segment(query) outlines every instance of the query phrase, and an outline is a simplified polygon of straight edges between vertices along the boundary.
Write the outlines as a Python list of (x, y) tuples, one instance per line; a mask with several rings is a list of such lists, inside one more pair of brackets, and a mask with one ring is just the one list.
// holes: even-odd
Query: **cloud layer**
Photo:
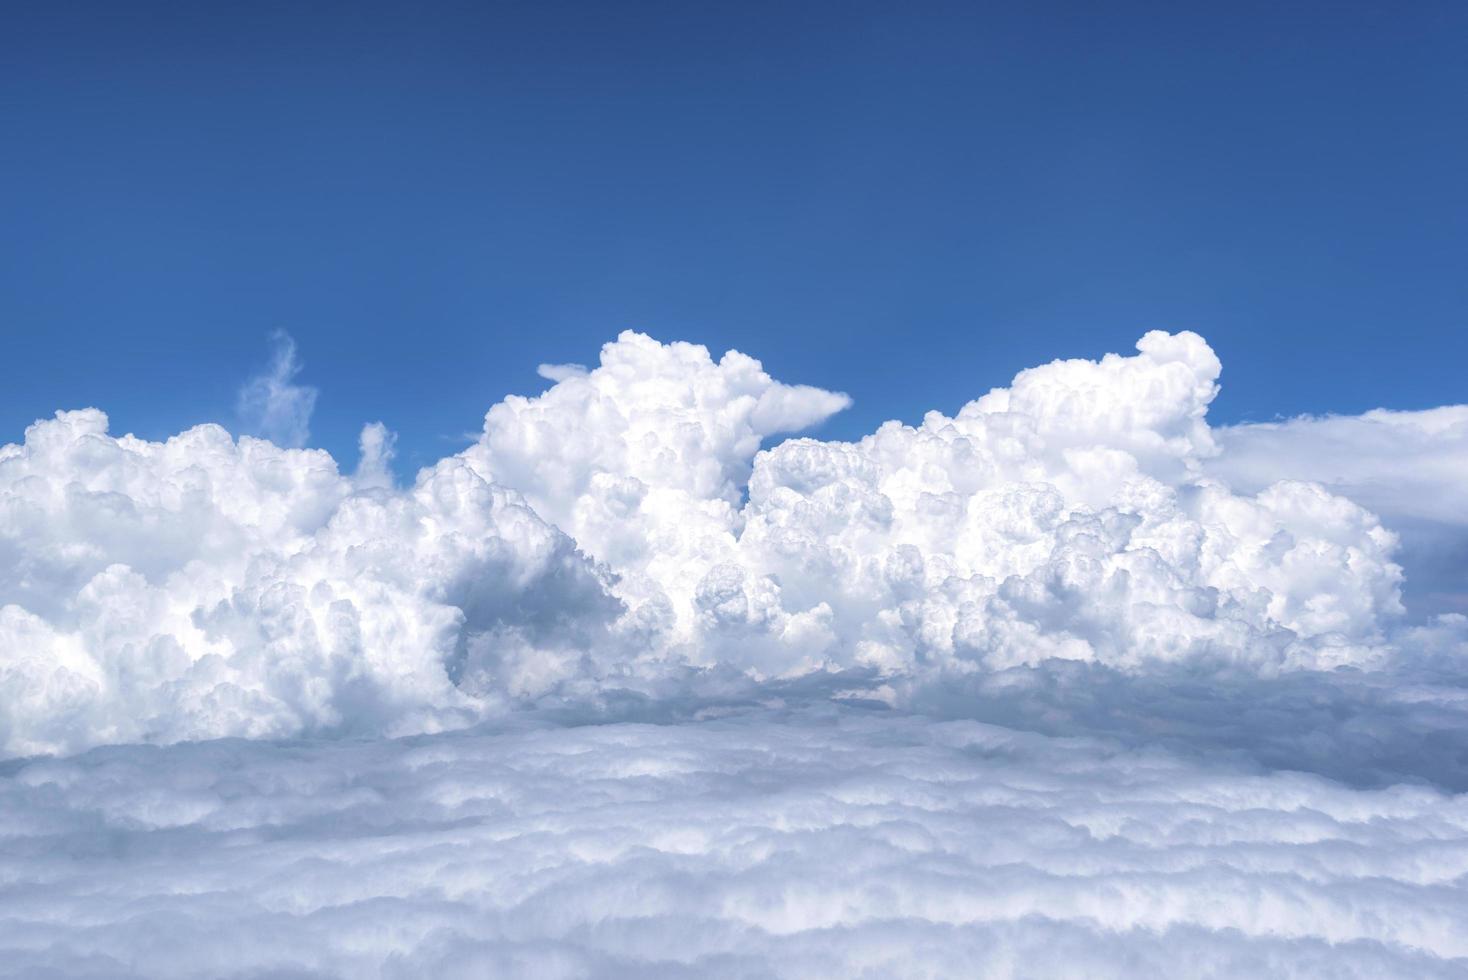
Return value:
[[(436, 732), (534, 705), (613, 715), (634, 703), (682, 706), (804, 678), (813, 686), (915, 705), (926, 690), (981, 686), (1009, 672), (1079, 662), (1126, 676), (1275, 677), (1294, 671), (1388, 668), (1455, 656), (1466, 628), (1457, 617), (1410, 626), (1403, 616), (1396, 536), (1371, 511), (1318, 483), (1265, 479), (1271, 452), (1256, 432), (1231, 469), (1206, 418), (1221, 364), (1198, 335), (1149, 332), (1132, 355), (1056, 362), (1026, 371), (948, 417), (932, 412), (916, 427), (890, 422), (857, 443), (792, 438), (761, 452), (765, 440), (811, 427), (849, 404), (846, 395), (773, 380), (753, 358), (627, 333), (604, 347), (599, 366), (542, 365), (549, 389), (492, 406), (479, 441), (397, 489), (390, 477), (391, 433), (378, 423), (363, 430), (361, 464), (347, 477), (330, 456), (201, 426), (159, 443), (110, 434), (101, 411), (63, 412), (28, 429), (23, 442), (0, 449), (0, 738), (5, 753), (70, 752), (96, 744), (238, 736)], [(297, 408), (294, 350), (281, 348), (272, 378)]]
[(1425, 786), (1355, 790), (1317, 777), (1190, 761), (1155, 749), (1127, 750), (1094, 738), (1057, 739), (978, 724), (832, 708), (780, 714), (759, 711), (674, 726), (523, 727), (394, 741), (240, 742), (117, 748), (12, 768), (1, 783), (0, 975), (22, 977), (671, 977), (1455, 977), (1468, 968), (1468, 803)]

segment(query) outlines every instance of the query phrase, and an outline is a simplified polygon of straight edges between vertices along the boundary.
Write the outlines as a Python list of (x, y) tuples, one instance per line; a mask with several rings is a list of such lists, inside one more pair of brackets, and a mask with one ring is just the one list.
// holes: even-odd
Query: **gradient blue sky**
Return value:
[(234, 389), (265, 361), (270, 330), (294, 334), (307, 365), (301, 379), (321, 389), (311, 440), (350, 462), (361, 422), (379, 418), (398, 431), (405, 468), (449, 452), (503, 393), (538, 391), (538, 361), (594, 361), (599, 344), (625, 327), (754, 353), (777, 377), (850, 391), (857, 405), (823, 432), (854, 437), (889, 416), (914, 421), (930, 406), (949, 411), (1023, 367), (1058, 357), (1125, 350), (1150, 327), (1202, 331), (1224, 359), (1217, 421), (1464, 401), (1468, 291), (1468, 4), (1120, 4), (6, 3), (0, 50), (0, 322), (8, 364), (0, 394), (0, 442), (59, 407), (102, 406), (120, 430), (156, 438), (203, 419), (233, 423)]

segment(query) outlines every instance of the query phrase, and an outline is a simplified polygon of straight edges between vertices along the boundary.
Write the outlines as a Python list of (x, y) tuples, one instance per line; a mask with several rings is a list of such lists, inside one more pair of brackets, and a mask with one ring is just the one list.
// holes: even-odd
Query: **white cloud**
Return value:
[(236, 409), (247, 432), (264, 437), (283, 447), (298, 448), (304, 445), (309, 436), (309, 424), (318, 394), (316, 387), (292, 383), (303, 367), (298, 359), (294, 340), (282, 330), (271, 334), (272, 357), (269, 368), (250, 379), (239, 389)]
[(391, 468), (392, 461), (395, 456), (396, 434), (392, 432), (380, 421), (364, 425), (359, 437), (359, 460), (353, 483), (360, 489), (378, 488), (391, 489), (394, 483)]
[(829, 709), (788, 713), (753, 712), (678, 726), (529, 727), (397, 741), (279, 743), (220, 742), (155, 750), (113, 749), (11, 768), (0, 782), (0, 951), (0, 975), (124, 977), (259, 976), (994, 977), (1452, 977), (1468, 966), (1468, 812), (1464, 799), (1422, 786), (1359, 790), (1301, 773), (1269, 772), (1082, 738), (1056, 739), (973, 723)]
[(537, 375), (544, 379), (557, 382), (583, 376), (588, 373), (584, 365), (573, 363), (557, 364), (543, 363), (537, 366)]
[[(1057, 362), (1028, 370), (949, 417), (932, 412), (916, 428), (890, 422), (857, 443), (794, 438), (761, 452), (765, 438), (815, 425), (850, 403), (846, 395), (773, 380), (753, 358), (624, 332), (589, 370), (551, 371), (561, 379), (538, 397), (511, 396), (489, 410), (479, 443), (395, 488), (389, 469), (393, 437), (380, 423), (365, 427), (357, 474), (344, 477), (332, 457), (201, 426), (160, 443), (110, 435), (100, 411), (59, 413), (0, 451), (0, 738), (4, 753), (70, 751), (100, 743), (308, 733), (403, 733), (461, 726), (526, 705), (616, 714), (631, 704), (662, 703), (675, 713), (776, 683), (869, 690), (900, 703), (920, 703), (931, 689), (982, 691), (987, 679), (1074, 662), (1140, 679), (1182, 669), (1193, 676), (1270, 678), (1298, 670), (1399, 669), (1418, 661), (1449, 662), (1463, 631), (1447, 620), (1410, 635), (1401, 607), (1395, 536), (1368, 510), (1313, 483), (1284, 480), (1239, 493), (1210, 476), (1220, 449), (1205, 419), (1221, 366), (1201, 337), (1150, 332), (1133, 356)], [(286, 344), (275, 375), (288, 380), (296, 362)]]
[(163, 443), (107, 435), (105, 415), (90, 409), (34, 424), (24, 442), (0, 453), (0, 632), (0, 742), (8, 753), (69, 750), (100, 742), (164, 741), (225, 735), (274, 736), (313, 731), (418, 731), (465, 724), (493, 708), (492, 696), (469, 697), (452, 680), (482, 638), (536, 648), (549, 657), (568, 636), (582, 643), (618, 608), (604, 593), (602, 574), (576, 553), (571, 541), (536, 517), (513, 492), (487, 485), (456, 458), (424, 470), (408, 490), (359, 492), (323, 451), (283, 449), (245, 436), (236, 442), (217, 426), (196, 427)]
[(1201, 462), (1216, 452), (1203, 415), (1216, 390), (1219, 363), (1200, 337), (1151, 333), (1139, 343), (1137, 357), (1058, 362), (1021, 373), (1011, 389), (998, 389), (964, 407), (953, 419), (931, 412), (916, 429), (890, 422), (856, 445), (793, 440), (758, 458), (752, 479), (743, 548), (784, 591), (830, 603), (846, 633), (840, 648), (886, 668), (944, 660), (958, 669), (1002, 667), (1054, 657), (1139, 668), (1149, 661), (1199, 659), (1247, 663), (1264, 670), (1369, 661), (1382, 629), (1399, 611), (1392, 538), (1368, 512), (1309, 485), (1281, 483), (1253, 496), (1238, 496), (1200, 477)]
[(1402, 537), (1411, 593), (1427, 611), (1468, 611), (1468, 490), (1468, 404), (1411, 412), (1376, 410), (1357, 416), (1300, 417), (1279, 422), (1233, 426), (1215, 430), (1224, 452), (1208, 464), (1209, 472), (1249, 493), (1282, 478), (1315, 481), (1375, 512)]
[[(1057, 657), (1139, 668), (1150, 660), (1205, 659), (1267, 669), (1371, 662), (1380, 655), (1383, 629), (1400, 613), (1392, 538), (1368, 512), (1309, 485), (1281, 484), (1244, 498), (1202, 478), (1202, 464), (1217, 451), (1205, 419), (1221, 365), (1199, 336), (1152, 332), (1140, 341), (1138, 356), (1062, 361), (1027, 371), (948, 418), (932, 412), (917, 429), (891, 422), (857, 444), (794, 439), (756, 457), (762, 436), (812, 423), (846, 404), (844, 396), (776, 384), (750, 359), (731, 353), (715, 366), (704, 349), (627, 334), (604, 349), (600, 368), (567, 379), (537, 398), (511, 398), (489, 411), (482, 440), (464, 456), (486, 479), (518, 489), (545, 516), (618, 573), (617, 594), (692, 662), (733, 664), (767, 675), (868, 664), (890, 672), (992, 669)], [(748, 479), (748, 504), (740, 508), (740, 489)]]
[(1468, 405), (1456, 405), (1421, 411), (1374, 410), (1359, 416), (1298, 417), (1280, 422), (1239, 425), (1214, 430), (1225, 451), (1213, 466), (1243, 489), (1267, 485), (1288, 471), (1293, 478), (1313, 480), (1352, 498), (1382, 515), (1423, 519), (1449, 525), (1468, 526), (1468, 509), (1454, 492), (1468, 480)]

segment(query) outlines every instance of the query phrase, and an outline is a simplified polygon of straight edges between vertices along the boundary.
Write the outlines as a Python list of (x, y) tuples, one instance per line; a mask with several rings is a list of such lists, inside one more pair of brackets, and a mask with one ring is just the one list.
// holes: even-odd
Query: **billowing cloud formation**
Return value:
[[(323, 452), (287, 448), (204, 425), (160, 443), (110, 435), (99, 411), (61, 412), (0, 451), (0, 740), (6, 753), (63, 752), (103, 743), (308, 733), (433, 731), (468, 724), (521, 704), (615, 713), (637, 704), (695, 705), (780, 681), (916, 704), (926, 691), (1072, 661), (1139, 678), (1168, 671), (1267, 678), (1289, 671), (1392, 667), (1408, 649), (1458, 650), (1465, 625), (1452, 617), (1426, 627), (1432, 641), (1405, 643), (1395, 536), (1367, 509), (1314, 483), (1280, 481), (1243, 493), (1210, 475), (1220, 448), (1205, 419), (1221, 366), (1201, 337), (1151, 332), (1132, 356), (1059, 362), (1029, 370), (948, 418), (931, 412), (917, 428), (891, 422), (854, 444), (793, 438), (761, 453), (766, 438), (811, 427), (849, 403), (845, 395), (773, 380), (753, 358), (626, 333), (604, 348), (598, 367), (542, 366), (550, 389), (491, 407), (479, 442), (396, 489), (388, 470), (392, 436), (377, 424), (363, 431), (361, 464), (350, 478)], [(296, 370), (289, 350), (275, 371), (283, 386)]]
[(578, 554), (570, 540), (538, 518), (514, 492), (488, 485), (456, 458), (425, 470), (409, 491), (384, 490), (372, 466), (366, 490), (343, 477), (325, 452), (283, 449), (245, 436), (236, 442), (218, 426), (200, 426), (162, 443), (108, 436), (106, 416), (89, 410), (63, 413), (28, 428), (24, 444), (0, 449), (0, 739), (8, 752), (62, 751), (100, 742), (165, 741), (226, 735), (273, 736), (316, 731), (418, 731), (462, 724), (486, 710), (485, 698), (468, 698), (453, 684), (470, 644), (482, 637), (552, 653), (569, 636), (582, 646), (617, 606), (605, 593), (604, 575)]
[(1204, 415), (1216, 391), (1220, 362), (1196, 334), (1144, 336), (1137, 356), (1061, 362), (1022, 372), (1010, 388), (992, 391), (949, 418), (931, 412), (917, 429), (891, 422), (857, 444), (792, 439), (754, 459), (745, 506), (738, 493), (761, 436), (815, 422), (844, 402), (826, 393), (774, 385), (750, 360), (731, 354), (715, 366), (702, 348), (659, 345), (631, 334), (606, 349), (600, 369), (565, 378), (538, 399), (511, 398), (489, 411), (482, 440), (464, 456), (488, 480), (522, 491), (534, 509), (619, 573), (618, 595), (694, 663), (731, 663), (767, 675), (860, 665), (904, 675), (921, 668), (989, 669), (1059, 657), (1128, 666), (1182, 659), (1245, 663), (1262, 670), (1369, 662), (1377, 655), (1384, 625), (1400, 611), (1393, 538), (1370, 513), (1313, 485), (1281, 483), (1245, 498), (1201, 477), (1201, 463), (1217, 451)]
[(1223, 428), (1216, 433), (1224, 451), (1208, 464), (1208, 470), (1241, 490), (1255, 491), (1285, 477), (1316, 482), (1373, 510), (1402, 538), (1404, 559), (1414, 576), (1412, 597), (1428, 611), (1468, 611), (1468, 437), (1468, 404), (1414, 412), (1375, 410), (1359, 416), (1308, 417)]
[(9, 768), (0, 779), (0, 975), (18, 977), (732, 977), (1456, 977), (1468, 969), (1468, 800), (1425, 787), (1356, 789), (1313, 776), (1200, 762), (1153, 749), (1127, 750), (1094, 738), (1052, 738), (978, 724), (831, 709), (787, 714), (752, 712), (696, 724), (516, 728), (394, 741), (283, 743), (229, 741), (164, 748), (116, 748)]

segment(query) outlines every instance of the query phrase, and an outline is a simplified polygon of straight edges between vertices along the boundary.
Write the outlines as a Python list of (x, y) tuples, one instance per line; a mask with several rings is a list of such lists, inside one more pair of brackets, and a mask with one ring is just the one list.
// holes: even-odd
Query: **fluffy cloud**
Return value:
[(1271, 772), (1083, 738), (1052, 738), (976, 723), (827, 708), (782, 714), (758, 711), (676, 726), (525, 727), (389, 741), (244, 742), (118, 748), (10, 767), (0, 779), (0, 975), (128, 978), (309, 976), (1014, 977), (1452, 977), (1468, 968), (1468, 810), (1464, 800), (1421, 785), (1362, 790), (1301, 773)]
[(604, 590), (604, 575), (510, 491), (488, 485), (456, 458), (422, 471), (413, 487), (401, 492), (381, 488), (371, 465), (367, 490), (340, 475), (332, 458), (319, 451), (283, 449), (245, 436), (236, 442), (219, 426), (199, 426), (162, 443), (108, 435), (105, 415), (89, 410), (63, 413), (28, 428), (24, 443), (0, 449), (0, 737), (8, 753), (63, 751), (99, 742), (164, 741), (225, 735), (275, 736), (315, 731), (417, 731), (467, 723), (488, 709), (484, 698), (466, 695), (453, 683), (489, 636), (505, 648), (528, 648), (553, 658), (566, 642), (582, 645), (618, 608)]
[(737, 558), (741, 498), (753, 459), (765, 438), (813, 426), (850, 404), (847, 395), (773, 381), (756, 360), (732, 350), (715, 362), (705, 347), (683, 343), (661, 344), (643, 335), (627, 332), (603, 348), (600, 366), (591, 372), (574, 365), (541, 365), (540, 374), (557, 383), (537, 398), (509, 397), (488, 411), (481, 440), (463, 456), (486, 479), (522, 492), (535, 511), (570, 534), (585, 551), (614, 568), (621, 578), (620, 594), (658, 623), (688, 613), (687, 605), (707, 569)]
[(760, 457), (753, 474), (744, 545), (788, 592), (820, 599), (835, 608), (845, 650), (890, 669), (937, 661), (961, 668), (999, 668), (1060, 657), (1138, 669), (1157, 661), (1198, 660), (1241, 663), (1265, 670), (1368, 662), (1385, 624), (1400, 611), (1393, 538), (1370, 513), (1313, 485), (1282, 482), (1245, 497), (1200, 476), (1202, 462), (1216, 451), (1203, 416), (1216, 390), (1219, 363), (1199, 336), (1153, 333), (1139, 341), (1137, 357), (1058, 362), (1021, 373), (1011, 388), (992, 391), (949, 418), (931, 412), (916, 429), (891, 422), (855, 445), (793, 440)]
[[(111, 435), (100, 411), (61, 412), (0, 451), (0, 742), (6, 753), (67, 752), (100, 743), (316, 733), (402, 733), (464, 726), (521, 705), (614, 715), (650, 701), (684, 712), (776, 681), (918, 704), (929, 690), (976, 690), (1014, 672), (1080, 663), (1136, 679), (1167, 675), (1269, 678), (1293, 671), (1400, 668), (1405, 658), (1450, 663), (1465, 631), (1457, 620), (1406, 626), (1393, 535), (1370, 511), (1316, 483), (1285, 479), (1252, 486), (1218, 469), (1219, 440), (1206, 421), (1221, 365), (1199, 336), (1151, 332), (1130, 356), (1062, 361), (1028, 370), (948, 417), (932, 412), (916, 428), (890, 422), (857, 443), (794, 438), (762, 452), (765, 439), (813, 426), (850, 403), (846, 395), (773, 380), (753, 358), (626, 333), (604, 348), (598, 366), (542, 365), (549, 389), (492, 406), (479, 442), (397, 488), (390, 473), (392, 434), (378, 423), (364, 428), (359, 469), (346, 477), (331, 457), (201, 426), (161, 443)], [(283, 391), (296, 370), (293, 350), (283, 347), (273, 374)]]
[[(750, 360), (731, 353), (716, 365), (702, 348), (660, 344), (630, 333), (604, 350), (601, 367), (588, 372), (553, 372), (559, 383), (537, 399), (511, 398), (488, 412), (483, 439), (464, 456), (487, 480), (515, 488), (542, 514), (620, 575), (616, 593), (691, 662), (733, 664), (765, 677), (866, 665), (900, 675), (928, 669), (987, 670), (1057, 658), (1096, 661), (1127, 668), (1183, 659), (1246, 664), (1261, 670), (1371, 662), (1381, 654), (1382, 628), (1400, 612), (1393, 537), (1368, 511), (1310, 484), (1281, 483), (1242, 497), (1203, 477), (1203, 462), (1218, 452), (1205, 418), (1221, 365), (1201, 337), (1152, 332), (1139, 342), (1137, 356), (1059, 362), (1022, 372), (1010, 387), (989, 392), (950, 418), (931, 412), (916, 429), (891, 422), (857, 444), (794, 439), (756, 456), (761, 436), (814, 422), (845, 403), (841, 396), (775, 384)], [(738, 505), (747, 474), (748, 501)]]
[(1283, 478), (1314, 481), (1376, 512), (1402, 538), (1404, 562), (1412, 575), (1410, 597), (1427, 612), (1468, 612), (1468, 591), (1463, 570), (1468, 569), (1468, 504), (1464, 504), (1464, 488), (1468, 486), (1468, 404), (1414, 412), (1375, 410), (1359, 416), (1302, 417), (1279, 422), (1225, 427), (1215, 432), (1224, 452), (1208, 463), (1208, 471), (1243, 491), (1253, 492)]

